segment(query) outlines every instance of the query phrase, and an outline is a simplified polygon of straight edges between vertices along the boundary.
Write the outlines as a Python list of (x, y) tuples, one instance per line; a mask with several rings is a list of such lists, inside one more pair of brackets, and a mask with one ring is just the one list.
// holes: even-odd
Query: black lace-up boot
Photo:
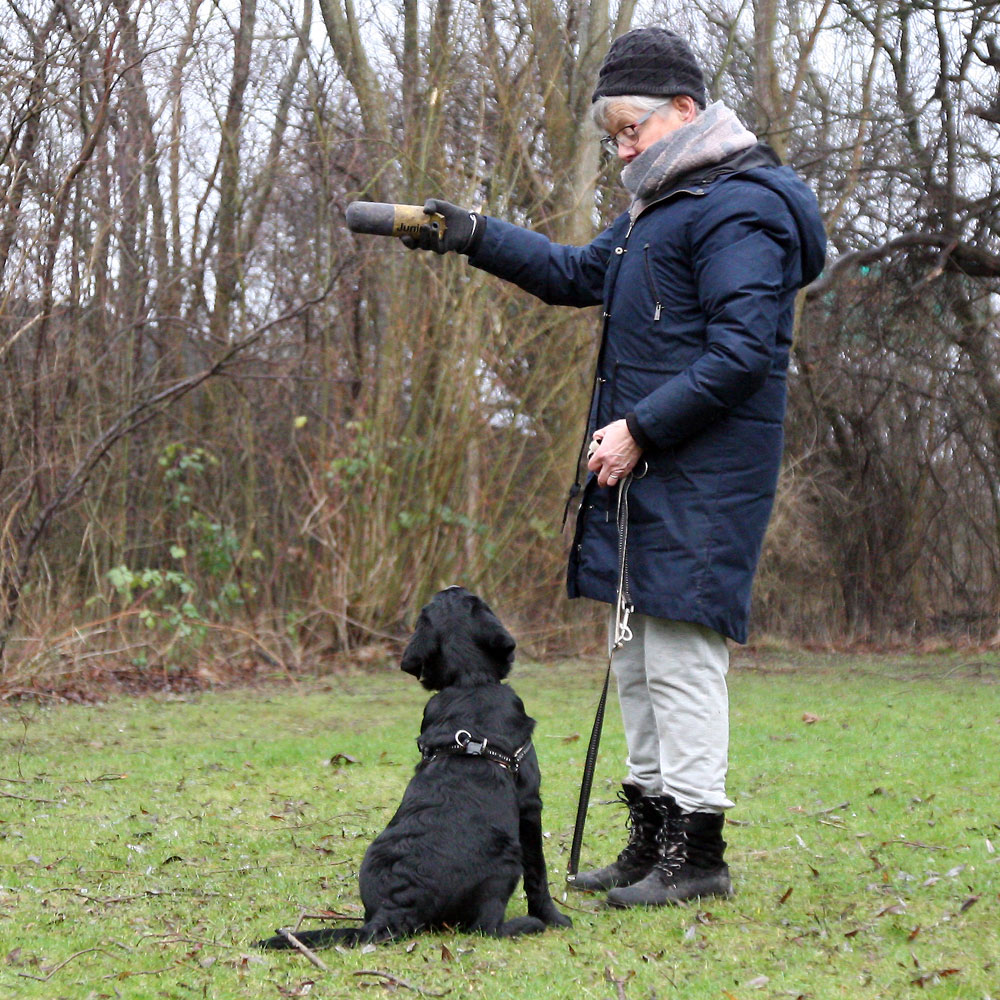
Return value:
[(667, 820), (660, 832), (660, 854), (649, 874), (631, 885), (613, 889), (607, 896), (609, 905), (621, 908), (640, 906), (659, 906), (681, 903), (694, 898), (716, 896), (728, 897), (734, 895), (728, 867), (723, 859), (726, 846), (722, 833), (725, 820), (722, 814), (703, 812), (682, 813), (674, 800), (668, 796), (674, 807), (667, 812)]
[(629, 840), (614, 862), (603, 868), (579, 873), (566, 879), (571, 888), (589, 891), (605, 891), (616, 887), (629, 886), (647, 876), (659, 858), (661, 853), (658, 841), (659, 833), (664, 823), (665, 812), (673, 801), (667, 797), (643, 796), (638, 787), (624, 783), (617, 799), (628, 806), (629, 813), (626, 823), (629, 830)]

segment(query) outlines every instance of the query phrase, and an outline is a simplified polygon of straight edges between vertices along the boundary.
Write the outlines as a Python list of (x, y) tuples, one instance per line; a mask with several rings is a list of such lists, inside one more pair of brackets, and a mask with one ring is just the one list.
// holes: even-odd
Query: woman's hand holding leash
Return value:
[(588, 452), (588, 469), (597, 474), (598, 485), (614, 487), (632, 471), (641, 458), (642, 450), (630, 434), (625, 420), (621, 419), (595, 431)]

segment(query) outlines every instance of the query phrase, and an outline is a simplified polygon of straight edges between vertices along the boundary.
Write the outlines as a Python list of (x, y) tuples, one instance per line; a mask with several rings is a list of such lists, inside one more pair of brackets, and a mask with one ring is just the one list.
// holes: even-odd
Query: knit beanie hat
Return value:
[(686, 41), (674, 33), (658, 27), (645, 27), (632, 30), (614, 40), (600, 68), (597, 86), (592, 97), (592, 102), (607, 96), (633, 96), (666, 97), (682, 94), (690, 96), (704, 109), (707, 103), (705, 83), (702, 71)]

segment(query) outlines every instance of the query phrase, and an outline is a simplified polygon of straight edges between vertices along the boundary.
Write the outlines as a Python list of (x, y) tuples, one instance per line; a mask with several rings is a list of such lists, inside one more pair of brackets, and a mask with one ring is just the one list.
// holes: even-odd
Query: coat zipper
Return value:
[(650, 244), (646, 243), (644, 247), (644, 260), (646, 272), (650, 287), (654, 297), (655, 307), (653, 318), (654, 322), (659, 322), (661, 315), (661, 300), (655, 282), (650, 263), (649, 254)]

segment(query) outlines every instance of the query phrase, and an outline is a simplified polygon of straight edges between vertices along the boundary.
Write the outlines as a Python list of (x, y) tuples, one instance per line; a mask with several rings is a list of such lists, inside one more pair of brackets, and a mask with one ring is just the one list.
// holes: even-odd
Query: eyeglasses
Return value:
[(632, 148), (639, 140), (638, 128), (665, 105), (661, 104), (634, 122), (623, 127), (611, 135), (606, 135), (600, 139), (601, 146), (609, 154), (615, 154), (620, 147)]

